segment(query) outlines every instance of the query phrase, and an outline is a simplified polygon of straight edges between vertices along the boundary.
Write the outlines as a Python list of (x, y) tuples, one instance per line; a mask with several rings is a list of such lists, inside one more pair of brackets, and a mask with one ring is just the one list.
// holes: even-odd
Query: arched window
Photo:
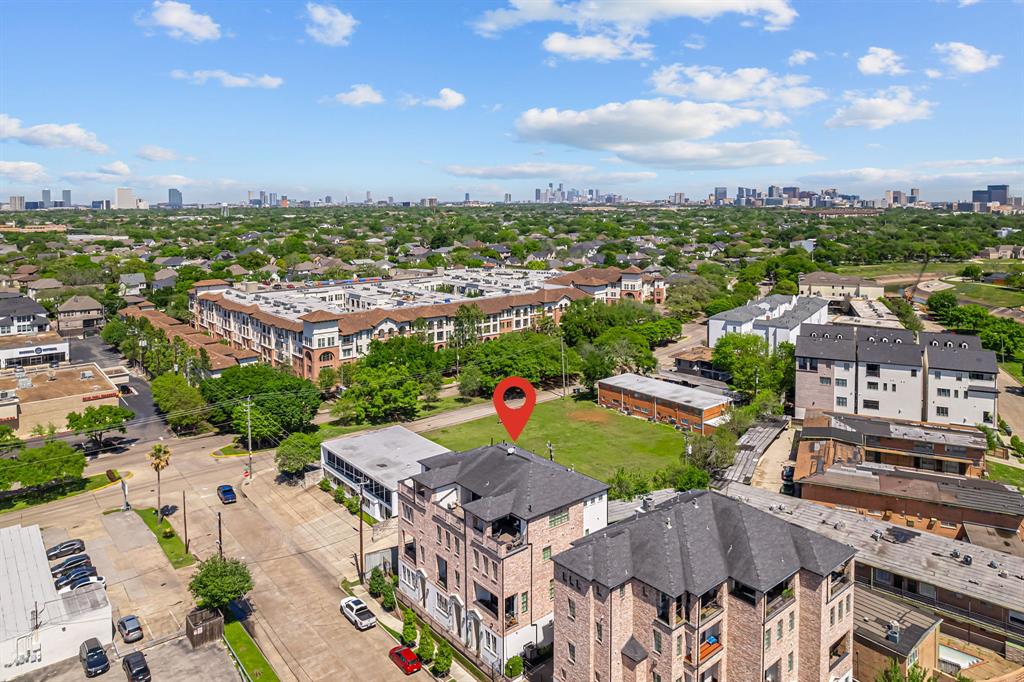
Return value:
[(889, 341), (890, 340), (886, 337), (883, 337), (881, 340), (882, 343), (888, 343)]
[(949, 341), (946, 342), (946, 346), (947, 348), (951, 348), (954, 346), (953, 342)]
[(843, 339), (843, 335), (841, 334), (837, 334), (836, 337), (837, 340), (841, 340)]
[[(809, 334), (812, 338), (816, 338), (818, 335), (819, 334), (815, 331), (813, 331)], [(827, 336), (826, 337), (827, 339)]]
[(333, 361), (335, 356), (334, 356), (333, 352), (327, 351), (320, 354), (319, 359), (320, 362), (326, 362)]
[(900, 344), (904, 341), (903, 340), (898, 338), (894, 340), (896, 344)]
[(937, 347), (939, 344), (937, 340), (932, 340), (931, 343), (931, 345)]
[(965, 342), (961, 342), (961, 343), (960, 347), (963, 349), (968, 349), (968, 344)]

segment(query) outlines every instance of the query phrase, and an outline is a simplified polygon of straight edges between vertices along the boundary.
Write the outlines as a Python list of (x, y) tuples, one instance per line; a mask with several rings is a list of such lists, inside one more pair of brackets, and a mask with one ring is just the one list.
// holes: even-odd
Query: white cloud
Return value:
[(544, 49), (554, 54), (574, 61), (587, 59), (602, 62), (623, 59), (647, 59), (651, 57), (653, 44), (635, 42), (632, 36), (590, 35), (571, 36), (561, 32), (553, 32), (543, 42)]
[(50, 123), (24, 127), (21, 121), (6, 114), (0, 114), (0, 140), (16, 140), (29, 145), (51, 148), (76, 148), (96, 153), (107, 153), (108, 147), (99, 141), (95, 133), (86, 130), (76, 123), (68, 124), (54, 124)]
[(450, 88), (441, 88), (437, 98), (425, 99), (407, 95), (402, 98), (402, 103), (406, 106), (415, 106), (419, 105), (449, 110), (460, 107), (465, 103), (466, 99), (464, 95)]
[(692, 50), (700, 50), (704, 49), (706, 45), (706, 41), (704, 36), (699, 34), (690, 34), (689, 38), (683, 42), (683, 46)]
[(859, 58), (857, 65), (860, 72), (866, 75), (900, 75), (908, 72), (902, 64), (902, 57), (891, 49), (878, 47), (870, 47), (865, 55)]
[(0, 176), (17, 183), (31, 184), (45, 180), (47, 176), (44, 167), (38, 163), (25, 161), (12, 161), (0, 160)]
[(155, 0), (152, 5), (152, 11), (149, 15), (141, 17), (137, 22), (144, 26), (155, 26), (165, 29), (168, 35), (174, 38), (197, 42), (220, 39), (221, 35), (220, 26), (208, 15), (195, 12), (189, 4), (172, 0)]
[(330, 98), (332, 101), (350, 106), (363, 106), (369, 104), (380, 104), (384, 102), (383, 95), (368, 84), (354, 84), (349, 91), (337, 94)]
[(729, 73), (717, 67), (673, 64), (657, 69), (651, 78), (655, 91), (661, 94), (692, 98), (705, 101), (744, 101), (769, 107), (800, 108), (825, 99), (827, 94), (822, 90), (804, 85), (809, 79), (806, 75), (777, 75), (764, 68), (741, 68)]
[(232, 74), (224, 70), (198, 70), (190, 72), (179, 70), (173, 70), (170, 77), (181, 80), (186, 80), (197, 85), (202, 85), (211, 80), (218, 81), (223, 87), (232, 88), (252, 88), (275, 89), (284, 83), (284, 79), (266, 74), (259, 76), (251, 74)]
[(996, 156), (986, 158), (970, 159), (946, 160), (923, 162), (919, 165), (929, 167), (941, 167), (945, 168), (987, 166), (1020, 166), (1024, 167), (1024, 158), (1009, 158)]
[(863, 126), (875, 130), (899, 123), (930, 118), (934, 104), (928, 100), (916, 99), (909, 88), (901, 86), (895, 86), (877, 92), (872, 96), (865, 96), (860, 93), (851, 91), (844, 93), (844, 98), (848, 103), (845, 107), (840, 107), (826, 123), (826, 127), (852, 127)]
[(959, 0), (958, 6), (962, 8), (978, 4), (981, 0)]
[(602, 172), (589, 165), (552, 163), (523, 162), (514, 164), (491, 166), (475, 166), (451, 165), (444, 168), (447, 173), (459, 177), (466, 177), (482, 179), (507, 179), (550, 178), (555, 177), (570, 180), (584, 180), (589, 182), (622, 183), (650, 181), (658, 176), (653, 171), (642, 171)]
[(99, 167), (96, 171), (90, 172), (70, 172), (63, 175), (62, 177), (67, 180), (78, 183), (89, 183), (116, 182), (129, 177), (131, 173), (130, 167), (122, 161), (115, 161)]
[(787, 61), (790, 66), (803, 65), (809, 61), (818, 59), (816, 53), (806, 50), (798, 49), (793, 51)]
[(934, 69), (925, 69), (924, 73), (928, 78), (933, 79), (941, 78), (943, 75), (941, 71)]
[(555, 21), (579, 27), (613, 31), (620, 35), (632, 35), (643, 34), (651, 23), (681, 18), (688, 18), (707, 21), (732, 13), (748, 16), (763, 16), (766, 31), (787, 29), (798, 15), (787, 0), (608, 0), (599, 3), (586, 0), (560, 3), (554, 0), (510, 0), (509, 7), (486, 11), (473, 25), (478, 34), (491, 37), (503, 31), (534, 22)]
[(1024, 178), (1024, 171), (981, 171), (924, 173), (912, 168), (891, 168), (863, 167), (815, 173), (798, 178), (803, 183), (814, 185), (837, 185), (858, 188), (870, 188), (869, 191), (881, 192), (894, 186), (907, 185), (924, 187), (932, 196), (957, 196), (967, 196), (969, 187), (998, 182), (1020, 183)]
[(993, 68), (999, 65), (1003, 58), (1001, 55), (991, 55), (976, 47), (962, 42), (949, 42), (933, 45), (933, 50), (942, 56), (942, 61), (951, 67), (955, 71), (959, 73), (976, 73)]
[(306, 25), (306, 33), (317, 42), (329, 46), (347, 46), (350, 38), (359, 22), (351, 15), (343, 12), (334, 6), (309, 2), (305, 5), (308, 18), (312, 23)]
[(744, 142), (720, 142), (700, 143), (676, 141), (652, 145), (617, 145), (609, 148), (623, 159), (637, 163), (681, 169), (725, 169), (758, 166), (772, 166), (811, 162), (822, 158), (796, 141), (787, 139), (767, 139)]
[(175, 150), (154, 145), (144, 145), (136, 152), (136, 156), (142, 159), (150, 161), (167, 161), (184, 160), (193, 161), (194, 157), (179, 155)]
[(517, 132), (524, 140), (556, 143), (591, 149), (605, 149), (614, 144), (647, 144), (679, 139), (701, 139), (743, 124), (774, 122), (766, 112), (732, 106), (722, 103), (671, 102), (664, 99), (642, 99), (605, 104), (588, 110), (530, 109), (521, 114), (516, 123)]
[(125, 162), (118, 160), (105, 165), (101, 166), (99, 170), (104, 173), (121, 176), (127, 176), (131, 174), (131, 169)]

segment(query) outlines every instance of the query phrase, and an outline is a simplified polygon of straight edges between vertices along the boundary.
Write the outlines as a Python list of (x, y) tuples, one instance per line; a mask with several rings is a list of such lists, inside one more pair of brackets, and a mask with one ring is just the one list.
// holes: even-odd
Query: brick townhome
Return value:
[(850, 681), (852, 674), (852, 615), (853, 549), (720, 494), (708, 491), (690, 491), (648, 512), (575, 542), (571, 549), (555, 557), (555, 626), (554, 679), (558, 682), (665, 682)]
[(506, 660), (529, 649), (550, 644), (553, 636), (554, 578), (552, 556), (568, 548), (572, 541), (604, 528), (607, 521), (607, 485), (513, 446), (500, 444), (457, 453), (444, 453), (420, 461), (423, 471), (398, 485), (400, 506), (399, 591), (404, 600), (430, 621), (433, 628), (486, 669), (502, 669)]
[(731, 398), (700, 389), (630, 373), (626, 373), (598, 381), (598, 402), (601, 406), (619, 410), (630, 415), (672, 425), (678, 428), (708, 435), (718, 426), (727, 421), (726, 411), (732, 402)]

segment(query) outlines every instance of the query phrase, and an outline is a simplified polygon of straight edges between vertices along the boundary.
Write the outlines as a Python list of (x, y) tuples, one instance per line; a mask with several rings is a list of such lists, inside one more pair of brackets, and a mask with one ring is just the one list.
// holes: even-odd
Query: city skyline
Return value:
[[(723, 8), (686, 3), (534, 3), (527, 5), (392, 5), (353, 2), (239, 6), (157, 0), (126, 5), (55, 4), (63, 21), (50, 24), (50, 39), (66, 48), (41, 54), (30, 48), (30, 32), (6, 30), (0, 45), (6, 96), (0, 115), (0, 196), (38, 197), (41, 188), (69, 188), (78, 200), (114, 199), (116, 187), (128, 187), (151, 204), (167, 202), (169, 188), (181, 189), (187, 202), (243, 201), (250, 188), (273, 187), (276, 194), (306, 199), (371, 195), (414, 201), (423, 198), (528, 201), (552, 179), (583, 191), (593, 188), (639, 200), (662, 200), (680, 192), (698, 201), (716, 188), (798, 186), (816, 191), (830, 186), (867, 199), (882, 199), (889, 190), (921, 187), (923, 201), (969, 201), (977, 188), (1024, 181), (1024, 144), (1016, 133), (1021, 102), (1019, 88), (1005, 87), (1022, 68), (1012, 17), (1024, 18), (1022, 5), (1002, 2), (918, 3), (886, 7), (886, 23), (867, 11), (844, 13), (840, 32), (828, 7), (782, 0), (744, 0)], [(49, 12), (47, 3), (9, 3), (6, 27), (38, 23)], [(139, 84), (95, 96), (95, 78), (117, 72), (118, 82)], [(60, 72), (64, 87), (56, 95), (47, 76)], [(69, 49), (89, 55), (72, 63), (60, 58)]]

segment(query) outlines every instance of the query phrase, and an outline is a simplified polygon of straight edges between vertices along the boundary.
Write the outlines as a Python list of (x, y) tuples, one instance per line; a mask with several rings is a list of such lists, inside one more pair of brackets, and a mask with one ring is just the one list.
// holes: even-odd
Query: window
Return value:
[(838, 604), (838, 620), (842, 621), (844, 614), (844, 604), (842, 600), (840, 600)]
[(781, 639), (783, 636), (783, 622), (781, 619), (777, 622), (776, 631), (776, 639), (782, 640)]
[(445, 529), (445, 543), (447, 548), (450, 549), (451, 547), (451, 535), (449, 531)]
[(767, 650), (771, 647), (771, 629), (766, 629), (764, 633), (764, 649)]
[(473, 560), (474, 566), (475, 568), (479, 568), (479, 553), (475, 548), (473, 551)]
[(789, 631), (792, 632), (795, 628), (795, 611), (790, 611), (789, 616)]
[(575, 620), (576, 616), (576, 612), (575, 603), (573, 599), (569, 598), (568, 601), (568, 616), (570, 620)]
[(555, 594), (555, 582), (553, 578), (549, 582), (549, 599), (553, 601)]
[(918, 649), (915, 648), (908, 654), (906, 663), (908, 670), (912, 667), (917, 663), (919, 655)]
[(542, 556), (543, 560), (547, 561), (551, 561), (551, 547), (547, 546), (542, 549)]
[(939, 388), (937, 393), (939, 397), (950, 397), (951, 392), (950, 389), (946, 388)]
[(821, 385), (831, 385), (832, 381), (831, 378), (827, 377), (819, 377), (819, 381)]
[(834, 626), (836, 621), (836, 613), (835, 606), (833, 606), (830, 610), (830, 626)]
[(653, 630), (653, 646), (654, 652), (659, 654), (662, 653), (662, 634), (657, 630)]
[(797, 359), (798, 363), (798, 369), (808, 371), (817, 371), (818, 367), (818, 362), (816, 358), (811, 358), (801, 357)]
[(846, 604), (846, 608), (848, 615), (851, 613), (851, 596), (848, 594), (845, 599)]
[(874, 581), (887, 585), (891, 585), (893, 580), (893, 576), (890, 572), (875, 568), (873, 572)]
[(575, 664), (576, 660), (576, 652), (575, 645), (571, 641), (568, 645), (568, 659), (571, 664)]
[(936, 412), (937, 416), (948, 417), (949, 413), (948, 407), (936, 406)]
[(794, 652), (789, 652), (787, 659), (787, 672), (792, 672), (794, 665)]
[(871, 381), (867, 382), (867, 389), (872, 390), (878, 390), (879, 384), (878, 382), (869, 382)]
[(863, 402), (863, 409), (879, 410), (879, 401), (875, 400), (869, 400), (865, 399)]
[(652, 671), (652, 682), (662, 682), (662, 679), (659, 673)]
[(835, 381), (835, 385), (838, 387), (847, 387), (848, 383), (847, 379), (843, 378), (836, 378)]
[(676, 637), (676, 656), (681, 656), (683, 649), (683, 638), (681, 635)]
[(455, 581), (455, 585), (456, 589), (459, 589), (461, 585), (461, 579), (460, 572), (456, 570), (455, 572), (454, 570)]
[(870, 377), (880, 377), (880, 365), (876, 364), (866, 364), (866, 375)]
[(848, 405), (848, 401), (846, 397), (837, 397), (836, 400), (836, 405), (839, 407), (845, 407)]
[(438, 611), (444, 614), (449, 614), (450, 603), (446, 595), (439, 593), (435, 593), (436, 603), (436, 607)]
[(603, 623), (598, 622), (595, 624), (596, 630), (595, 637), (597, 642), (600, 643), (603, 641)]
[[(496, 652), (497, 637), (489, 631), (485, 630), (484, 632), (485, 636), (485, 648), (492, 652)], [(575, 659), (573, 654), (573, 663)]]
[(917, 376), (918, 370), (916, 369), (911, 369), (910, 372), (910, 374), (912, 378), (916, 378)]
[(567, 508), (563, 510), (549, 515), (549, 527), (557, 527), (567, 522), (569, 517), (569, 510)]
[(454, 541), (455, 549), (455, 555), (459, 557), (460, 551), (460, 541), (458, 537), (455, 537)]
[(436, 542), (440, 545), (442, 541), (442, 532), (441, 528), (438, 524), (436, 527)]
[(969, 372), (969, 376), (970, 380), (977, 381), (983, 381), (990, 380), (989, 376), (983, 373)]

